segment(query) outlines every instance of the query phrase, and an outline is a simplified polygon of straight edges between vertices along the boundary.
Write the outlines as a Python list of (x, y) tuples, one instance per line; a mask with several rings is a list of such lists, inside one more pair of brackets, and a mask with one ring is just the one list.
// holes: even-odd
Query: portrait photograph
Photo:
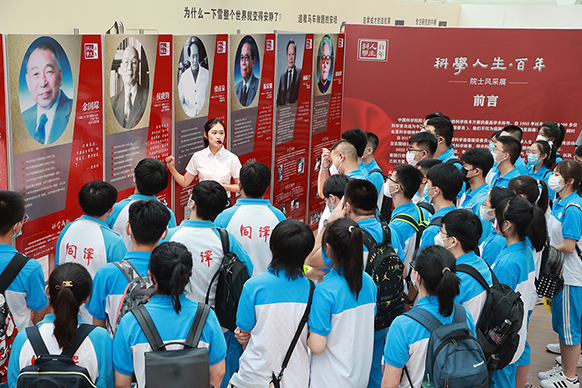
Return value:
[(334, 61), (333, 46), (333, 42), (329, 35), (325, 35), (321, 40), (318, 49), (316, 60), (317, 84), (319, 91), (323, 94), (327, 93), (330, 89), (333, 77), (333, 65)]
[(278, 59), (277, 72), (277, 91), (276, 102), (277, 106), (282, 106), (296, 103), (298, 99), (299, 91), (301, 83), (301, 69), (303, 61), (305, 34), (283, 34), (278, 36), (277, 55)]
[(259, 94), (260, 86), (260, 54), (255, 39), (251, 36), (247, 34), (241, 41), (237, 49), (234, 62), (234, 73), (235, 91), (238, 101), (245, 107), (251, 105), (255, 98)]
[(177, 73), (178, 93), (181, 106), (185, 113), (190, 117), (195, 117), (200, 113), (205, 103), (210, 82), (209, 66), (207, 54), (204, 44), (198, 37), (192, 36), (187, 40), (182, 49), (178, 65)]

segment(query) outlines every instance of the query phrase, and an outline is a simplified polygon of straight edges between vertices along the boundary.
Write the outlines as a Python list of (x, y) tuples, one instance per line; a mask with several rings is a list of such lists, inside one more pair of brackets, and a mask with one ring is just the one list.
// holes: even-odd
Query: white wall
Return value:
[(465, 27), (526, 28), (582, 28), (582, 5), (472, 5), (462, 4), (459, 17), (459, 26)]

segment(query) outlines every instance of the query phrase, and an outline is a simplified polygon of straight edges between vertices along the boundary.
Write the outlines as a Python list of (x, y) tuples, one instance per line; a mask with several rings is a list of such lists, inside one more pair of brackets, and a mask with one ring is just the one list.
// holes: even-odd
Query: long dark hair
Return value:
[(207, 138), (209, 132), (215, 125), (220, 124), (224, 128), (225, 134), (225, 141), (226, 139), (226, 127), (223, 122), (219, 119), (218, 118), (214, 118), (207, 121), (204, 126), (204, 132), (206, 136), (204, 137), (203, 138), (205, 148), (209, 146), (209, 141)]
[(531, 144), (537, 144), (541, 152), (542, 153), (547, 155), (542, 164), (547, 168), (551, 170), (555, 164), (556, 156), (556, 147), (551, 147), (547, 141), (543, 140), (536, 140)]
[(343, 267), (343, 274), (351, 291), (354, 293), (357, 299), (362, 286), (363, 266), (363, 247), (362, 232), (358, 225), (355, 221), (346, 218), (342, 218), (332, 222), (327, 227), (324, 233), (322, 241), (323, 245), (329, 244), (331, 250), (327, 253), (334, 263), (334, 267)]
[(90, 295), (92, 290), (92, 278), (86, 268), (79, 264), (75, 263), (65, 263), (55, 267), (49, 278), (48, 285), (50, 302), (55, 315), (54, 326), (54, 335), (60, 347), (65, 349), (71, 346), (77, 332), (79, 308)]
[(504, 199), (496, 208), (495, 215), (500, 229), (503, 222), (507, 220), (514, 224), (516, 232), (520, 240), (524, 240), (528, 236), (531, 243), (536, 251), (541, 251), (546, 243), (547, 237), (547, 227), (544, 213), (539, 206), (533, 205), (526, 199), (519, 197)]
[(193, 263), (191, 254), (183, 244), (176, 242), (166, 242), (157, 246), (152, 252), (149, 264), (149, 269), (154, 280), (158, 287), (157, 293), (171, 296), (174, 309), (178, 314), (181, 309), (181, 304), (179, 299), (190, 279)]
[(537, 180), (530, 176), (526, 175), (521, 175), (510, 180), (508, 187), (511, 190), (517, 195), (525, 195), (526, 199), (533, 205), (538, 205), (545, 214), (549, 204), (549, 199), (548, 188), (544, 180)]
[(439, 314), (447, 317), (453, 314), (454, 300), (460, 291), (460, 280), (456, 274), (456, 260), (453, 254), (443, 247), (435, 245), (431, 245), (423, 249), (415, 259), (414, 268), (421, 277), (424, 287), (429, 294), (437, 296), (439, 305)]

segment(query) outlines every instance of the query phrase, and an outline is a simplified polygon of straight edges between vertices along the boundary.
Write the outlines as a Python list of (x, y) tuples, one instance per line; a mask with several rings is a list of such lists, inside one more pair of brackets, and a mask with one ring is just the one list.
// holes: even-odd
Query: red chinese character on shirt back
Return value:
[(259, 238), (263, 238), (264, 236), (265, 240), (264, 241), (266, 242), (268, 237), (270, 234), (270, 226), (264, 226), (259, 228)]
[(246, 226), (241, 225), (240, 231), (241, 233), (241, 237), (248, 237), (250, 240), (252, 236), (252, 227), (250, 226)]
[(90, 263), (90, 260), (93, 259), (94, 252), (94, 248), (84, 248), (84, 259), (88, 260), (87, 261), (87, 265), (91, 264)]
[(212, 251), (210, 250), (206, 250), (208, 251), (202, 252), (200, 253), (201, 261), (201, 263), (207, 262), (209, 268), (210, 266), (210, 261), (212, 261)]
[(69, 255), (73, 257), (73, 259), (76, 259), (77, 246), (67, 243), (66, 248), (66, 255)]

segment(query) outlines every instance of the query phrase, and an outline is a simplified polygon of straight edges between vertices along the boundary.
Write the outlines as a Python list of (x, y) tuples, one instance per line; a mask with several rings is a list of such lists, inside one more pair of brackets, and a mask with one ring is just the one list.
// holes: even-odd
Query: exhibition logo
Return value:
[(338, 41), (338, 48), (343, 48), (344, 43), (344, 39), (343, 38), (339, 38)]
[(311, 50), (312, 48), (312, 39), (306, 39), (306, 48), (307, 50)]
[(216, 49), (218, 54), (222, 54), (226, 53), (226, 41), (218, 41), (216, 44)]
[(273, 51), (274, 49), (274, 40), (272, 39), (267, 39), (266, 42), (266, 51)]
[(162, 56), (170, 56), (170, 42), (160, 42), (159, 49), (159, 55)]
[(388, 40), (361, 39), (358, 39), (358, 60), (365, 61), (387, 61), (388, 45)]
[(98, 44), (94, 43), (87, 43), (85, 44), (84, 45), (84, 55), (85, 59), (98, 59), (99, 57), (99, 53)]

